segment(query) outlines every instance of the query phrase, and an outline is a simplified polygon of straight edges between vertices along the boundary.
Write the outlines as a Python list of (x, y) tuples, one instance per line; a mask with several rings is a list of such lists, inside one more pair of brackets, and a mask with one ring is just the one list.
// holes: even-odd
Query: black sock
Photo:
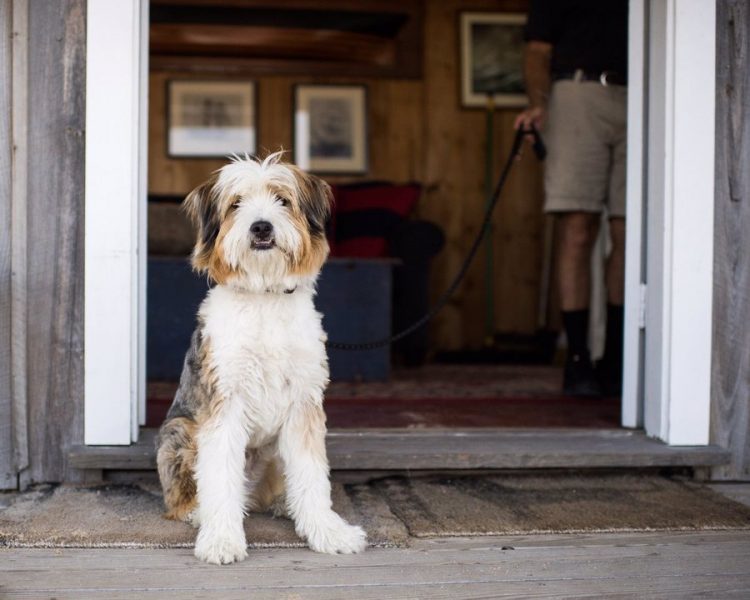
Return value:
[(624, 307), (621, 305), (615, 305), (607, 303), (607, 320), (604, 355), (602, 359), (603, 363), (608, 365), (613, 368), (621, 368), (623, 353), (623, 339)]
[(562, 318), (567, 338), (568, 346), (568, 355), (573, 356), (588, 357), (588, 339), (589, 309), (569, 311), (562, 311)]

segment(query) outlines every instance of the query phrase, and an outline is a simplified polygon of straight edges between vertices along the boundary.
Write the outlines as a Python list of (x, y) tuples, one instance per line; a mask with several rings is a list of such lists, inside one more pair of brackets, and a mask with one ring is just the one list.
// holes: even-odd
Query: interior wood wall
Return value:
[[(292, 95), (295, 82), (364, 83), (368, 87), (370, 168), (366, 176), (357, 178), (423, 183), (425, 192), (417, 211), (420, 217), (434, 221), (445, 230), (448, 245), (434, 263), (432, 289), (436, 297), (450, 282), (480, 225), (484, 204), (486, 116), (483, 110), (461, 108), (459, 94), (459, 12), (463, 10), (523, 10), (526, 2), (491, 0), (432, 0), (425, 3), (425, 50), (422, 80), (351, 79), (269, 76), (257, 77), (259, 107), (259, 147), (265, 149), (292, 148)], [(495, 327), (500, 332), (532, 333), (536, 330), (543, 242), (541, 167), (528, 152), (514, 169), (494, 219)], [(150, 85), (149, 193), (185, 194), (223, 164), (221, 160), (168, 159), (165, 150), (166, 81), (172, 77), (187, 77), (185, 73), (151, 72)], [(485, 333), (484, 252), (478, 256), (463, 286), (431, 326), (434, 349), (464, 349), (481, 347)], [(516, 109), (495, 112), (495, 177), (510, 146)]]
[(717, 6), (716, 158), (714, 277), (714, 309), (711, 424), (712, 442), (728, 448), (731, 454), (731, 464), (714, 469), (713, 476), (719, 479), (750, 479), (750, 251), (750, 173), (746, 167), (750, 162), (750, 8), (744, 0), (719, 0)]

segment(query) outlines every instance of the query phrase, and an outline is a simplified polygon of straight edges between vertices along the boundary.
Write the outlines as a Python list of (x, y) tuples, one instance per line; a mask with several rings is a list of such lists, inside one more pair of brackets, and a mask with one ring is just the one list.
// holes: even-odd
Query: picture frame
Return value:
[(461, 12), (460, 17), (460, 71), (461, 103), (463, 107), (472, 108), (487, 107), (490, 94), (492, 98), (492, 105), (496, 107), (523, 107), (528, 103), (523, 80), (523, 31), (526, 21), (526, 15), (522, 13), (478, 12)]
[(167, 84), (166, 97), (167, 116), (166, 121), (167, 155), (172, 158), (222, 158), (233, 155), (254, 155), (257, 151), (257, 87), (254, 81), (248, 80), (237, 81), (211, 80), (168, 80)]
[(365, 85), (297, 84), (294, 88), (294, 141), (294, 160), (297, 165), (310, 172), (320, 174), (364, 174), (368, 171), (367, 124), (367, 89)]

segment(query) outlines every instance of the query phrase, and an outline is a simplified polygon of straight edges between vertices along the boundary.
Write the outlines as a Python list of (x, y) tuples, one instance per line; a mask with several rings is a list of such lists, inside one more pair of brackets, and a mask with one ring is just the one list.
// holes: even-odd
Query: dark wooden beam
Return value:
[(248, 10), (256, 9), (265, 13), (265, 21), (270, 8), (281, 13), (288, 11), (344, 12), (376, 15), (403, 16), (405, 20), (392, 38), (376, 32), (347, 31), (335, 28), (334, 23), (323, 29), (302, 25), (278, 27), (270, 23), (227, 26), (223, 24), (155, 22), (151, 26), (151, 69), (179, 72), (252, 76), (274, 74), (326, 77), (420, 78), (422, 74), (424, 0), (363, 0), (356, 2), (337, 0), (329, 2), (318, 0), (279, 0), (271, 5), (267, 0), (154, 0), (153, 4), (175, 9), (216, 7), (242, 9), (243, 23), (248, 23)]
[(313, 29), (189, 24), (152, 24), (150, 30), (150, 48), (153, 55), (182, 55), (247, 57), (316, 60), (383, 65), (392, 65), (396, 56), (396, 41), (372, 35), (333, 30)]

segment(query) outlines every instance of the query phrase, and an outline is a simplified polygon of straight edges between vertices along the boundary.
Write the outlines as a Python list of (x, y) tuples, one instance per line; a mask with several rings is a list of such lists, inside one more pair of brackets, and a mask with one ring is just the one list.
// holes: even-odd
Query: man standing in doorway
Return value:
[[(557, 230), (556, 243), (557, 273), (563, 320), (568, 342), (568, 355), (565, 368), (564, 392), (573, 395), (620, 394), (622, 372), (624, 280), (627, 38), (628, 0), (531, 0), (525, 35), (524, 74), (530, 106), (516, 118), (515, 128), (533, 126), (543, 132), (548, 151), (545, 169), (545, 211), (555, 215)], [(607, 328), (604, 356), (594, 371), (588, 347), (588, 331), (591, 279), (591, 253), (598, 234), (601, 213), (607, 207), (612, 248), (606, 266)]]

